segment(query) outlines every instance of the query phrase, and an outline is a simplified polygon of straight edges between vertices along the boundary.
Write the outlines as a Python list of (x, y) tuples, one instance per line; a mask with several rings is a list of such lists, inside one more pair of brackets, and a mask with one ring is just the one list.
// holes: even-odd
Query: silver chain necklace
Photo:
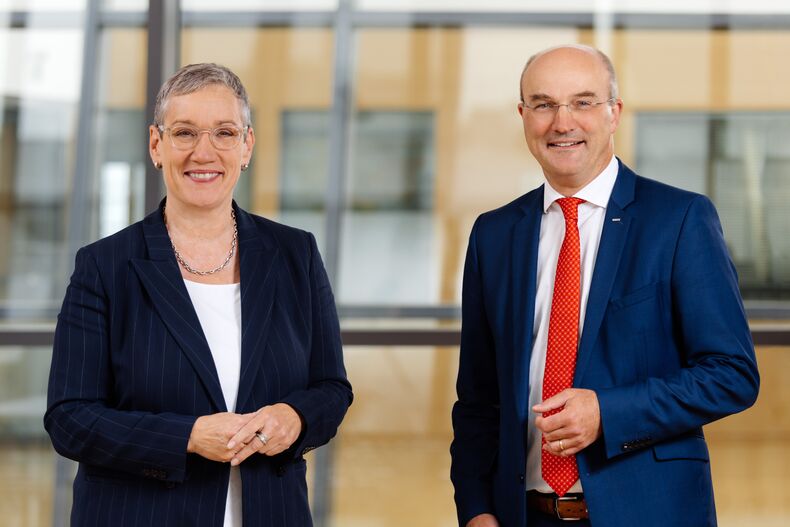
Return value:
[[(203, 271), (195, 269), (183, 259), (172, 240), (168, 228), (168, 233), (175, 256), (178, 262), (190, 273), (202, 276), (212, 275), (224, 269), (230, 262), (234, 254), (237, 243), (238, 233), (235, 211), (231, 208), (231, 217), (233, 221), (233, 227), (234, 231), (230, 251), (222, 264), (215, 268), (207, 271)], [(167, 228), (167, 222), (166, 209), (163, 207), (163, 216), (166, 228)]]

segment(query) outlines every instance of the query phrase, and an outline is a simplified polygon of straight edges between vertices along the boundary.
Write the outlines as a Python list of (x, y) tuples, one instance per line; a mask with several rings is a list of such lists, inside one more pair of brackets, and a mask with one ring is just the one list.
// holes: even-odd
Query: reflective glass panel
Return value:
[(790, 12), (790, 7), (777, 0), (754, 0), (747, 3), (724, 0), (568, 0), (561, 2), (549, 0), (362, 0), (355, 0), (356, 7), (363, 10), (400, 11), (488, 12), (536, 12), (567, 13), (571, 12), (584, 13), (628, 12), (635, 13), (752, 13), (764, 13), (773, 14)]
[(0, 278), (0, 318), (28, 318), (51, 317), (60, 301), (67, 273), (65, 259), (68, 202), (73, 172), (82, 61), (82, 32), (77, 29), (0, 29), (0, 46), (17, 51), (0, 56), (0, 174)]
[(87, 0), (0, 0), (0, 12), (5, 11), (82, 11), (87, 4)]
[[(326, 115), (331, 105), (331, 82), (333, 37), (330, 29), (273, 28), (257, 29), (213, 29), (189, 28), (182, 32), (182, 63), (215, 62), (228, 66), (240, 77), (247, 90), (250, 101), (256, 144), (249, 170), (243, 173), (237, 186), (235, 196), (240, 205), (258, 214), (313, 232), (323, 251), (324, 229), (323, 197), (326, 191), (328, 139), (326, 128)], [(304, 111), (309, 112), (300, 118), (288, 118), (294, 112), (299, 115)]]
[(675, 114), (663, 113), (638, 115), (638, 167), (644, 175), (665, 181), (680, 187), (707, 194), (716, 204), (732, 256), (738, 269), (742, 292), (747, 299), (790, 299), (790, 240), (786, 235), (786, 226), (790, 224), (790, 212), (786, 204), (790, 198), (790, 156), (785, 146), (790, 140), (790, 114)]
[(51, 352), (49, 347), (0, 346), (0, 441), (4, 445), (0, 452), (0, 513), (3, 525), (27, 527), (51, 525), (53, 516), (53, 500), (55, 484), (55, 454), (41, 425), (46, 403), (46, 388)]
[(102, 0), (102, 8), (107, 11), (144, 11), (148, 9), (149, 1), (147, 0)]
[(308, 11), (336, 9), (338, 0), (228, 0), (221, 2), (217, 2), (214, 0), (182, 0), (181, 6), (182, 10), (204, 11)]
[(343, 423), (335, 444), (332, 483), (333, 506), (330, 525), (351, 525), (388, 527), (413, 526), (453, 527), (458, 525), (453, 500), (453, 490), (449, 480), (449, 446), (452, 436), (450, 418), (450, 409), (455, 399), (454, 390), (458, 353), (458, 348), (345, 346), (344, 352), (349, 377), (354, 385), (355, 399)]
[[(345, 304), (408, 305), (457, 305), (460, 300), (460, 281), (469, 229), (479, 213), (505, 204), (542, 182), (541, 171), (526, 148), (517, 111), (519, 74), (528, 56), (554, 41), (578, 41), (579, 35), (575, 29), (422, 28), (418, 29), (361, 29), (356, 32), (355, 49), (353, 136), (350, 157), (351, 166), (347, 183), (348, 204), (342, 227), (341, 263), (339, 279), (340, 301)], [(366, 181), (374, 182), (378, 192), (399, 192), (398, 184), (412, 194), (412, 201), (394, 206), (379, 200), (362, 207), (352, 199), (367, 192)], [(375, 115), (379, 132), (365, 133), (366, 142), (356, 132)]]
[[(433, 249), (414, 233), (431, 230), (434, 193), (434, 144), (433, 115), (427, 112), (367, 111), (358, 113), (351, 124), (353, 149), (347, 202), (349, 211), (343, 217), (342, 229), (346, 232), (341, 258), (344, 262), (337, 295), (342, 303), (358, 304), (373, 303), (394, 293), (398, 296), (389, 300), (409, 305), (428, 301), (427, 292), (435, 289), (438, 278), (426, 271), (415, 274), (402, 274), (398, 272), (406, 263), (427, 265)], [(301, 222), (324, 211), (328, 159), (329, 129), (328, 112), (293, 111), (283, 114), (283, 161), (280, 181), (282, 214)], [(381, 290), (381, 282), (375, 273), (359, 273), (360, 269), (377, 269), (379, 273), (392, 279), (385, 291)]]
[[(355, 35), (353, 130), (362, 116), (385, 111), (407, 115), (417, 111), (432, 115), (433, 152), (430, 156), (433, 196), (422, 210), (403, 209), (401, 216), (379, 203), (361, 212), (350, 202), (342, 228), (340, 298), (342, 304), (457, 305), (460, 299), (460, 281), (466, 244), (471, 224), (479, 213), (502, 206), (543, 182), (542, 171), (528, 151), (517, 111), (519, 73), (531, 53), (562, 42), (594, 43), (606, 49), (614, 61), (626, 107), (615, 140), (617, 156), (634, 168), (662, 181), (711, 195), (719, 206), (728, 239), (742, 270), (745, 295), (756, 298), (783, 298), (774, 280), (785, 280), (786, 243), (773, 240), (788, 221), (771, 200), (780, 198), (786, 173), (784, 156), (774, 146), (784, 144), (784, 116), (770, 121), (733, 120), (714, 126), (704, 120), (680, 126), (659, 117), (667, 112), (787, 112), (790, 107), (782, 71), (775, 68), (790, 52), (790, 33), (786, 31), (631, 30), (625, 29), (597, 32), (567, 28), (358, 29)], [(764, 175), (748, 184), (756, 200), (764, 200), (766, 206), (759, 229), (760, 248), (754, 245), (752, 226), (758, 223), (752, 205), (736, 207), (725, 202), (734, 165), (745, 168), (747, 160), (765, 162)], [(361, 184), (354, 166), (363, 145), (356, 139), (352, 141), (347, 187), (350, 198)], [(718, 195), (704, 183), (709, 161), (717, 158)], [(380, 156), (379, 167), (393, 164), (393, 157), (364, 145), (364, 156)], [(770, 264), (751, 261), (756, 250), (770, 246)], [(649, 128), (636, 126), (645, 112), (658, 116)], [(381, 238), (364, 236), (364, 229), (387, 234)], [(719, 146), (709, 141), (713, 130), (723, 143)], [(649, 160), (660, 161), (664, 170), (653, 170)], [(369, 169), (363, 177), (374, 178)]]
[(96, 238), (107, 236), (142, 218), (146, 212), (144, 207), (145, 165), (151, 162), (148, 153), (148, 126), (145, 120), (145, 88), (147, 48), (147, 32), (141, 29), (115, 28), (101, 33), (101, 50), (104, 67), (99, 70), (98, 105), (95, 120), (96, 132), (94, 137), (95, 149), (93, 153), (96, 170), (92, 187), (92, 235)]
[[(350, 525), (390, 527), (409, 525), (448, 527), (457, 526), (452, 487), (449, 480), (449, 446), (452, 436), (450, 410), (455, 399), (454, 387), (458, 356), (458, 348), (346, 346), (344, 350), (349, 377), (354, 385), (355, 399), (334, 443), (331, 525)], [(760, 526), (781, 527), (790, 519), (790, 488), (786, 483), (786, 469), (790, 463), (790, 418), (784, 410), (790, 401), (790, 346), (757, 348), (757, 357), (763, 374), (760, 398), (754, 407), (744, 412), (713, 423), (705, 428), (711, 459), (719, 525), (723, 527)]]

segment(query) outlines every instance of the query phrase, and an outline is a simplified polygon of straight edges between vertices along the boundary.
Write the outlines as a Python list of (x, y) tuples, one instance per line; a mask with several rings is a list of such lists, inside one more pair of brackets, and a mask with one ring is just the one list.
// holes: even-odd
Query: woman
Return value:
[(167, 193), (158, 210), (138, 223), (80, 250), (57, 324), (44, 423), (57, 452), (80, 463), (75, 482), (71, 525), (151, 526), (310, 526), (303, 454), (333, 437), (353, 397), (343, 365), (339, 328), (330, 286), (312, 235), (244, 212), (231, 199), (241, 171), (247, 168), (255, 141), (246, 92), (237, 76), (221, 65), (198, 64), (182, 68), (162, 86), (156, 101), (155, 124), (150, 127), (149, 151), (154, 165), (162, 171)]

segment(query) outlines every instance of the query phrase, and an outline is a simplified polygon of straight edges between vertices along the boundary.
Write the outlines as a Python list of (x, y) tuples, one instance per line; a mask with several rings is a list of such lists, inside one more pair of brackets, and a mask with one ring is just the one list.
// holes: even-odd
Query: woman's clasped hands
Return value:
[(303, 428), (301, 416), (287, 403), (278, 403), (273, 405), (266, 406), (253, 413), (241, 414), (226, 412), (199, 417), (195, 422), (188, 442), (187, 451), (214, 461), (229, 462), (236, 467), (252, 454), (257, 453), (273, 456), (287, 450), (298, 438)]

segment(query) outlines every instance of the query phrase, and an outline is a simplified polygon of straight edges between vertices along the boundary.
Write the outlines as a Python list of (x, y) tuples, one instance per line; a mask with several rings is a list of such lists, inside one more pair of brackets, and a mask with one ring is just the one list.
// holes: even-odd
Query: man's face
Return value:
[(559, 48), (536, 58), (526, 71), (522, 80), (524, 103), (519, 105), (526, 141), (531, 152), (542, 167), (547, 180), (557, 189), (579, 189), (588, 183), (606, 167), (613, 154), (613, 135), (618, 125), (623, 102), (618, 100), (603, 104), (592, 106), (585, 110), (571, 110), (569, 106), (561, 106), (554, 112), (538, 112), (528, 108), (543, 104), (572, 104), (576, 102), (600, 102), (609, 99), (609, 75), (602, 61), (597, 55), (575, 48)]

